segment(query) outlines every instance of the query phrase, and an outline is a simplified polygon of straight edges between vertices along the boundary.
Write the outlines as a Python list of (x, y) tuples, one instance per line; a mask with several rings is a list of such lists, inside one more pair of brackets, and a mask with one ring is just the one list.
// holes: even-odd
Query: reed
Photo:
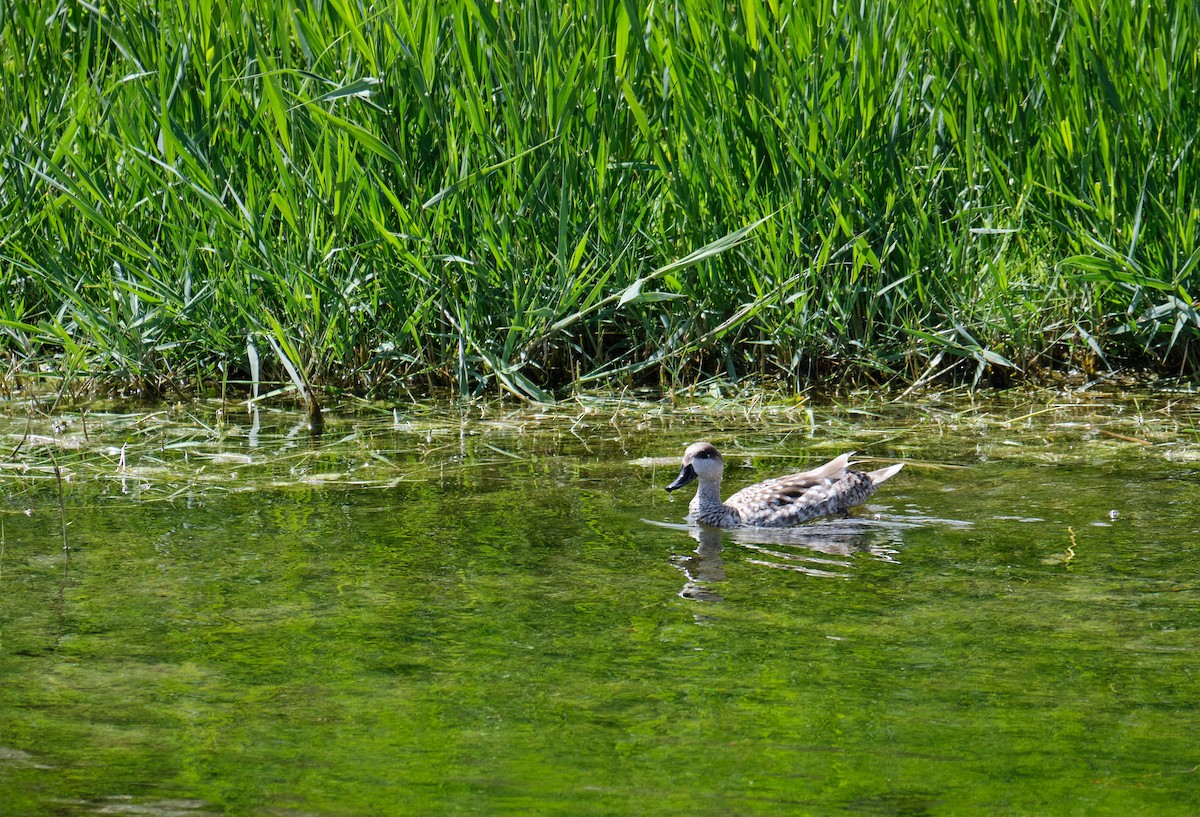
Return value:
[(1035, 376), (1045, 368), (1137, 364), (1192, 373), (1200, 328), (1196, 124), (1200, 119), (1199, 7), (1192, 3), (832, 2), (519, 3), (449, 0), (375, 4), (349, 0), (273, 4), (255, 0), (72, 3), (0, 1), (0, 343), (13, 374), (49, 366), (67, 378), (127, 384), (147, 394), (172, 394), (205, 383), (287, 382), (316, 407), (315, 391), (337, 387), (365, 395), (450, 386), (465, 395), (498, 389), (539, 401), (573, 387), (637, 382), (676, 386), (709, 376), (766, 378), (800, 386), (817, 375), (923, 383), (939, 377)]

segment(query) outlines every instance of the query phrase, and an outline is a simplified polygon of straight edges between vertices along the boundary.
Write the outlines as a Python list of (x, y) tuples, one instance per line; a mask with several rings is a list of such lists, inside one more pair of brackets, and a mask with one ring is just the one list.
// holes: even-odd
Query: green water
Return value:
[[(1199, 402), (1193, 396), (1090, 394), (866, 400), (775, 408), (726, 405), (671, 407), (599, 401), (540, 411), (493, 407), (343, 407), (318, 441), (305, 436), (295, 414), (185, 406), (140, 415), (112, 410), (29, 418), (25, 405), (7, 404), (0, 428), (0, 813), (7, 815), (866, 814), (870, 815), (1195, 814), (1200, 810), (1200, 463)], [(729, 490), (851, 450), (910, 464), (854, 515), (785, 533), (694, 534), (674, 527), (688, 500), (664, 493), (685, 444), (709, 438), (727, 453)], [(54, 461), (62, 468), (69, 562), (65, 560)]]

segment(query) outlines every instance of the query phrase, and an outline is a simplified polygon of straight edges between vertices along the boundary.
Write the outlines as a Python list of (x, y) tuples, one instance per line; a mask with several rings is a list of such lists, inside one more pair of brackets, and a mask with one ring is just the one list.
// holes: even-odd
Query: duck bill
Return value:
[(668, 492), (679, 489), (696, 479), (697, 475), (691, 463), (688, 463), (682, 467), (680, 474), (672, 483), (665, 487)]

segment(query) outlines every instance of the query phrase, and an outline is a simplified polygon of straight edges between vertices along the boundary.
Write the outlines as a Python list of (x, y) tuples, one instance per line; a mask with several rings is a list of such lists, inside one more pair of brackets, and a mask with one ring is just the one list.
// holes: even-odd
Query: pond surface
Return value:
[[(496, 406), (344, 406), (330, 413), (324, 437), (310, 440), (294, 412), (200, 403), (147, 412), (32, 413), (25, 403), (0, 404), (0, 807), (3, 815), (865, 814), (869, 815), (1196, 814), (1200, 804), (1200, 400), (1189, 394), (1133, 395), (1085, 393), (926, 396), (892, 404), (880, 397), (775, 405), (710, 402), (688, 406), (595, 400), (541, 410)], [(678, 527), (690, 497), (665, 494), (684, 446), (708, 438), (727, 454), (726, 490), (823, 461), (844, 451), (909, 465), (851, 516), (790, 531), (703, 533)], [(65, 478), (61, 514), (54, 464)]]

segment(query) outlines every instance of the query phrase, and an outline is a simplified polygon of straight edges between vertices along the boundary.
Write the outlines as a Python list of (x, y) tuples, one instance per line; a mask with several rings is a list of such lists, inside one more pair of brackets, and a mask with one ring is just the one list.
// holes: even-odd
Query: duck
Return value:
[(724, 458), (710, 442), (698, 442), (686, 448), (679, 476), (665, 488), (670, 493), (698, 479), (698, 490), (689, 505), (689, 519), (703, 525), (721, 528), (756, 527), (782, 527), (800, 524), (823, 516), (846, 515), (848, 509), (861, 504), (884, 482), (903, 468), (903, 462), (870, 472), (852, 469), (850, 459), (855, 452), (846, 453), (813, 470), (770, 479), (742, 489), (723, 502), (719, 493), (724, 469)]

